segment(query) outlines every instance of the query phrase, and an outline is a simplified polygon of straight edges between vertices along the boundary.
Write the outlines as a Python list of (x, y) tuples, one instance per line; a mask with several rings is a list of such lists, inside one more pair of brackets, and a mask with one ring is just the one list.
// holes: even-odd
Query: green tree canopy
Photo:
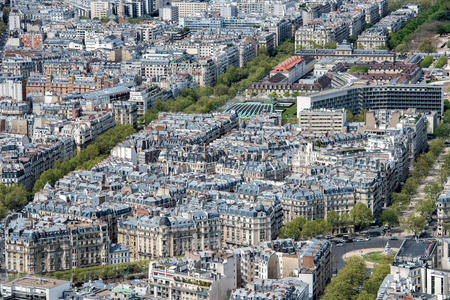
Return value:
[(384, 225), (387, 225), (391, 227), (396, 226), (400, 225), (399, 224), (398, 212), (394, 209), (393, 208), (389, 208), (384, 210), (383, 211), (380, 218), (380, 223)]
[(419, 51), (425, 53), (432, 53), (436, 52), (436, 48), (432, 45), (432, 41), (429, 39), (425, 39), (421, 41), (418, 47)]
[(295, 240), (300, 240), (301, 236), (302, 229), (303, 225), (308, 221), (304, 218), (302, 217), (298, 217), (293, 220), (294, 221), (288, 222), (280, 229), (280, 237), (283, 238), (291, 238)]
[(409, 50), (406, 44), (399, 44), (395, 49), (396, 52), (403, 54), (409, 52)]
[(421, 61), (420, 66), (422, 68), (427, 68), (431, 65), (433, 61), (433, 57), (431, 56), (427, 56)]
[(341, 269), (339, 271), (336, 277), (333, 278), (326, 288), (323, 297), (320, 299), (325, 300), (347, 300), (351, 299), (356, 296), (359, 292), (360, 287), (364, 282), (367, 270), (364, 260), (360, 257), (350, 257), (346, 262), (345, 266)]
[(331, 232), (332, 226), (324, 220), (322, 219), (316, 219), (318, 220), (314, 220), (308, 221), (304, 224), (302, 229), (301, 234), (303, 238), (312, 238), (318, 235), (329, 233)]
[(424, 217), (422, 216), (417, 216), (411, 215), (404, 221), (403, 225), (404, 229), (405, 230), (412, 233), (417, 236), (420, 232), (424, 230), (426, 226), (426, 221)]
[(358, 202), (353, 208), (350, 212), (350, 217), (352, 221), (353, 225), (354, 225), (358, 228), (362, 228), (367, 226), (373, 221), (373, 217), (372, 212), (364, 203)]
[(435, 202), (433, 200), (429, 199), (423, 199), (419, 201), (418, 202), (415, 209), (423, 218), (426, 218), (430, 216), (434, 210), (435, 206)]
[(434, 183), (427, 184), (424, 188), (424, 192), (426, 193), (427, 198), (428, 198), (434, 201), (439, 195), (442, 189), (442, 185), (436, 182), (432, 182)]
[(340, 218), (339, 214), (335, 211), (331, 211), (327, 213), (327, 217), (326, 219), (329, 224), (334, 228), (336, 228), (340, 226)]
[(437, 61), (435, 65), (436, 68), (443, 68), (446, 64), (447, 66), (448, 60), (446, 56), (441, 56)]

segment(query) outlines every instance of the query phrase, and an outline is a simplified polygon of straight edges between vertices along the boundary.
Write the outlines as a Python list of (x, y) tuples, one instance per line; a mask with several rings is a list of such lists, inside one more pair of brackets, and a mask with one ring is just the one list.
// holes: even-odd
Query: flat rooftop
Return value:
[(405, 257), (414, 258), (425, 257), (430, 256), (433, 252), (436, 245), (436, 243), (431, 241), (421, 240), (417, 241), (413, 239), (408, 239), (403, 242), (403, 243), (397, 254), (397, 257)]
[(47, 289), (56, 287), (65, 284), (66, 284), (70, 281), (65, 281), (63, 280), (46, 278), (32, 277), (21, 277), (23, 278), (18, 278), (10, 282), (3, 284), (3, 286), (20, 286), (32, 288), (47, 288)]

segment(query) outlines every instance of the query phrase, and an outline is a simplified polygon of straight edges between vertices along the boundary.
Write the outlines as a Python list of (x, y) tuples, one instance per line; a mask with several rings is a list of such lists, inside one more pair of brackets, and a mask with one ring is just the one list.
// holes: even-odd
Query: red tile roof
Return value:
[(292, 68), (299, 63), (303, 61), (303, 58), (299, 56), (292, 56), (284, 61), (273, 68), (273, 72), (287, 72)]

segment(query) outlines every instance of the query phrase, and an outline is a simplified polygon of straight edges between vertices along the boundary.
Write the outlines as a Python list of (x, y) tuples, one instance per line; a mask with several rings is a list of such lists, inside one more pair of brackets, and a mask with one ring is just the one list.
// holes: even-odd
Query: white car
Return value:
[(344, 246), (344, 243), (340, 243), (336, 244), (336, 247), (340, 247)]

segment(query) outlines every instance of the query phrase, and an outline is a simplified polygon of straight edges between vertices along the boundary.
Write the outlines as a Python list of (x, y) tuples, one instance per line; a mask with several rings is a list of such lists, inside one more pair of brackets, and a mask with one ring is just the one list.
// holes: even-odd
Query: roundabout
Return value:
[(366, 263), (367, 267), (372, 268), (378, 263), (383, 262), (389, 262), (389, 260), (393, 259), (393, 258), (395, 254), (398, 250), (398, 248), (393, 248), (391, 249), (395, 252), (391, 254), (384, 254), (385, 248), (368, 248), (364, 249), (361, 249), (350, 251), (346, 253), (342, 256), (345, 261), (348, 257), (358, 256), (364, 259)]

